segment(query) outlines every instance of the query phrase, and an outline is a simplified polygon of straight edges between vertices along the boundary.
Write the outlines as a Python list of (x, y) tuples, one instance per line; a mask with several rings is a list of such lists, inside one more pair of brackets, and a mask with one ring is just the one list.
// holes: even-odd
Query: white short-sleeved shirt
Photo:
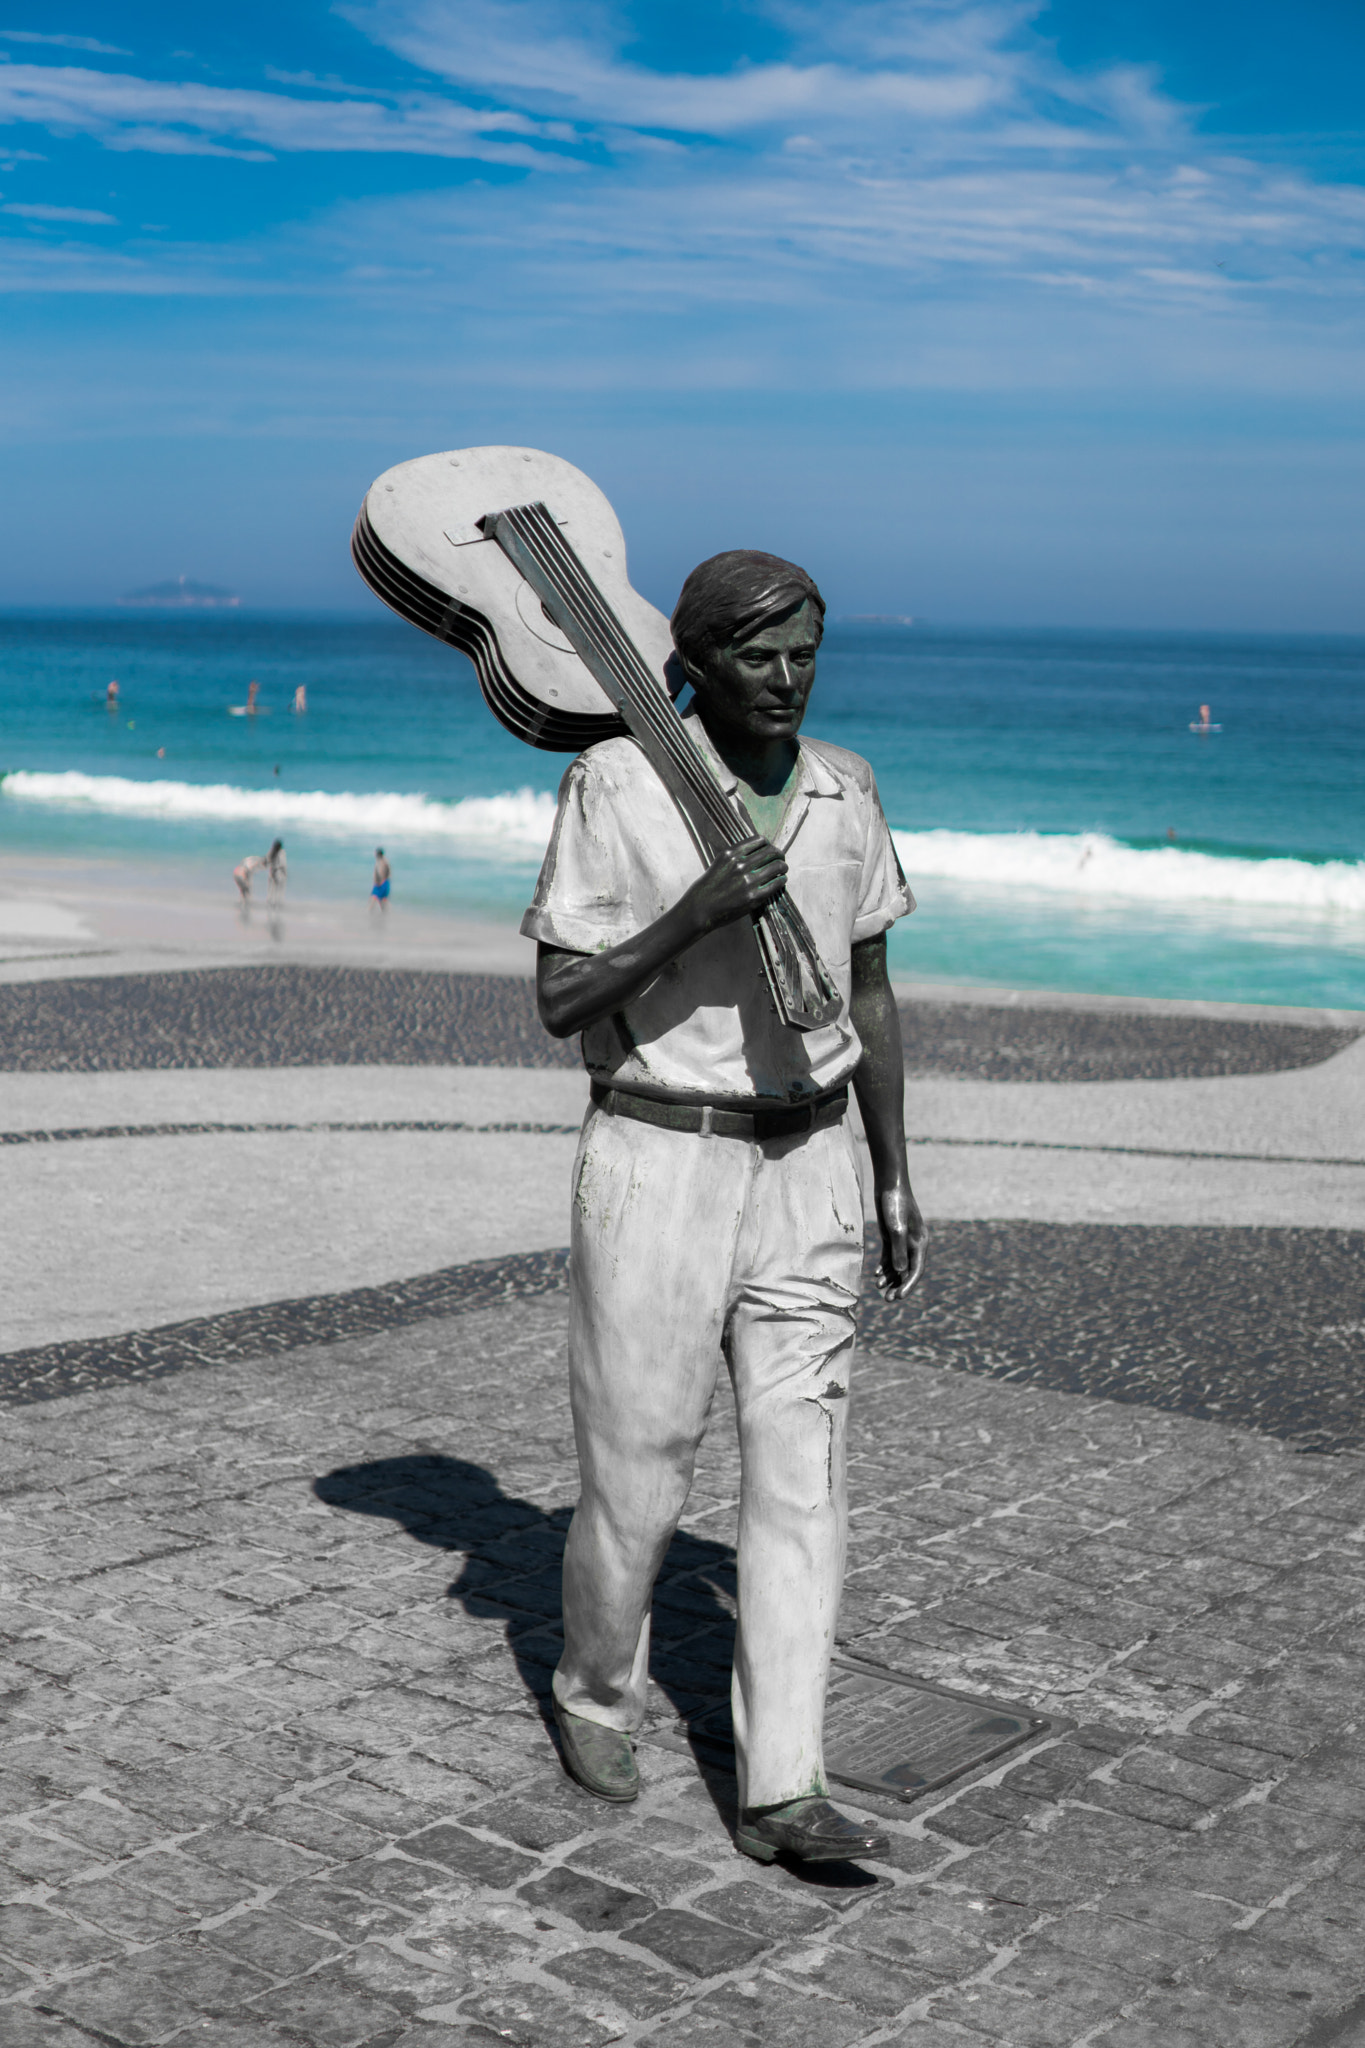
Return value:
[[(882, 932), (914, 907), (882, 811), (872, 770), (860, 757), (822, 741), (802, 740), (796, 784), (776, 843), (788, 862), (788, 888), (843, 999), (833, 1024), (808, 1033), (785, 1026), (772, 1007), (751, 920), (745, 916), (697, 941), (664, 969), (641, 995), (582, 1034), (583, 1059), (591, 1076), (640, 1094), (719, 1102), (760, 1097), (794, 1103), (837, 1087), (856, 1068), (862, 1049), (849, 1017), (851, 947)], [(557, 821), (522, 933), (552, 946), (583, 953), (605, 950), (635, 935), (670, 909), (702, 873), (705, 864), (667, 789), (633, 739), (616, 738), (593, 746), (573, 762), (561, 784)], [(686, 722), (724, 789), (738, 787), (693, 710)]]

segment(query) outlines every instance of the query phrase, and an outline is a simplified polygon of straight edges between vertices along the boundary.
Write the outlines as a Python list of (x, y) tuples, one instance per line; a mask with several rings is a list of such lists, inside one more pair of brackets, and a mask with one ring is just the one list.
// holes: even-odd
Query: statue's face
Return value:
[(794, 736), (802, 724), (814, 679), (820, 632), (819, 618), (808, 599), (797, 610), (766, 624), (750, 637), (717, 650), (692, 681), (708, 720), (755, 740), (774, 740)]

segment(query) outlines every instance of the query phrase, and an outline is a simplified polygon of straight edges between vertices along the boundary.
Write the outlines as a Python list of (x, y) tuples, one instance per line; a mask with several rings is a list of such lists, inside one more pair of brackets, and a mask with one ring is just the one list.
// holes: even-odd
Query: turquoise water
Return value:
[[(921, 908), (892, 938), (896, 970), (922, 978), (1094, 991), (1365, 1007), (1365, 640), (939, 629), (832, 624), (807, 729), (869, 757)], [(563, 760), (522, 747), (494, 722), (463, 659), (400, 622), (236, 615), (0, 617), (0, 850), (150, 860), (225, 884), (241, 855), (285, 838), (292, 890), (306, 896), (366, 895), (374, 845), (383, 843), (395, 867), (395, 899), (455, 915), (515, 923), (532, 886)], [(1203, 738), (1188, 729), (1206, 701), (1220, 730)], [(230, 715), (258, 680), (262, 716)], [(121, 684), (117, 713), (103, 703), (110, 677)], [(307, 687), (307, 713), (289, 709), (297, 684)]]

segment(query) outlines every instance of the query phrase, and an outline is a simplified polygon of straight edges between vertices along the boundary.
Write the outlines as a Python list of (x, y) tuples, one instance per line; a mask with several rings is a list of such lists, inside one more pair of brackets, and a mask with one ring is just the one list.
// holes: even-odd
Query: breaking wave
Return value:
[(1201, 852), (1173, 846), (1134, 848), (1104, 834), (974, 833), (940, 830), (892, 832), (900, 857), (913, 886), (920, 879), (937, 878), (998, 888), (1019, 888), (1090, 898), (1120, 898), (1170, 904), (1223, 903), (1339, 914), (1365, 914), (1365, 861), (1311, 861), (1287, 857), (1251, 858)]
[[(893, 836), (912, 886), (934, 878), (999, 890), (1024, 889), (1094, 899), (1123, 899), (1172, 904), (1234, 904), (1331, 915), (1365, 915), (1365, 861), (1312, 861), (1288, 857), (1251, 858), (1171, 846), (1136, 848), (1103, 834), (983, 833), (935, 829), (923, 831), (894, 830)], [(55, 772), (14, 771), (0, 778), (0, 794), (11, 799), (169, 821), (251, 820), (273, 829), (295, 826), (332, 834), (377, 839), (406, 836), (458, 842), (462, 850), (524, 863), (541, 858), (557, 809), (554, 796), (529, 789), (446, 802), (418, 794), (267, 790)]]
[(52, 773), (13, 771), (0, 778), (0, 791), (5, 797), (108, 813), (176, 821), (252, 820), (276, 829), (293, 826), (371, 838), (409, 835), (453, 840), (526, 859), (542, 856), (557, 809), (554, 796), (526, 788), (513, 793), (444, 802), (418, 794), (267, 790), (90, 775), (74, 771)]

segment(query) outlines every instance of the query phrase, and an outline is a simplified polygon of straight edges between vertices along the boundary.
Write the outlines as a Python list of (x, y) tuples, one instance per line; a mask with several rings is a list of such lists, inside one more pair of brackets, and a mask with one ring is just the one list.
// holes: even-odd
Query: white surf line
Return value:
[[(219, 1134), (456, 1133), (578, 1135), (581, 1124), (518, 1121), (486, 1123), (426, 1120), (327, 1121), (307, 1122), (207, 1122), (93, 1126), (0, 1132), (0, 1146), (34, 1143), (58, 1143), (89, 1140)], [(1197, 1150), (1033, 1140), (949, 1137), (917, 1134), (906, 1138), (910, 1148), (940, 1146), (973, 1149), (1004, 1149), (1255, 1164), (1365, 1168), (1365, 1158)]]
[[(1104, 832), (977, 832), (945, 827), (911, 829), (892, 825), (893, 838), (910, 880), (941, 880), (998, 890), (1191, 906), (1247, 905), (1317, 916), (1328, 924), (1365, 912), (1365, 859), (1216, 853), (1176, 844), (1133, 846)], [(551, 836), (557, 804), (553, 793), (529, 788), (447, 800), (418, 791), (286, 790), (17, 768), (0, 773), (0, 802), (37, 804), (81, 812), (183, 821), (238, 821), (305, 829), (346, 841), (383, 837), (458, 842), (465, 851), (538, 863)]]

